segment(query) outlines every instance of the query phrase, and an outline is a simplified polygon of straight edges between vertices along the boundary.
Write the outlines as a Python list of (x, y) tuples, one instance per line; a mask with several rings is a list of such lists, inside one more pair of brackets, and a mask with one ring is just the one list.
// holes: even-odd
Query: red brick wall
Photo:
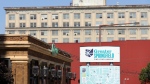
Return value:
[[(126, 84), (140, 84), (139, 78), (138, 77), (138, 73), (140, 73), (141, 69), (145, 67), (150, 61), (150, 40), (134, 40), (132, 41), (122, 41), (106, 42), (102, 42), (101, 45), (104, 46), (120, 46), (120, 63), (114, 63), (114, 65), (119, 65), (121, 69), (121, 73), (120, 71), (121, 77), (121, 84), (125, 84), (123, 83), (126, 82)], [(80, 59), (79, 52), (80, 46), (99, 46), (99, 43), (95, 42), (91, 42), (89, 43), (58, 43), (54, 44), (57, 45), (55, 46), (65, 51), (70, 53), (72, 56), (73, 61), (71, 65), (71, 71), (76, 73), (77, 75), (77, 77), (75, 81), (73, 79), (71, 84), (78, 84), (78, 79), (80, 79), (79, 69), (80, 65), (86, 65), (86, 63), (80, 63), (79, 57)], [(110, 63), (100, 63), (103, 65), (107, 65)], [(93, 65), (98, 64), (96, 63), (90, 63)], [(124, 80), (125, 78), (129, 78), (129, 80)]]

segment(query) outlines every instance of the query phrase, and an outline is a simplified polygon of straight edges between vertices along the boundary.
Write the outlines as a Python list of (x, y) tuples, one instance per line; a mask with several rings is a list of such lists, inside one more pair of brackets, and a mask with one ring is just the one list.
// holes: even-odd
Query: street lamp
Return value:
[(101, 47), (101, 28), (104, 27), (110, 27), (122, 25), (133, 24), (137, 25), (138, 23), (139, 25), (139, 22), (136, 22), (132, 23), (128, 23), (116, 24), (104, 25), (99, 25), (99, 44)]
[(37, 66), (33, 66), (32, 69), (32, 73), (34, 76), (33, 75), (33, 80), (34, 84), (36, 84), (36, 78), (39, 74), (39, 67)]
[(44, 66), (42, 71), (42, 75), (45, 77), (47, 77), (48, 73), (48, 68), (45, 66)]

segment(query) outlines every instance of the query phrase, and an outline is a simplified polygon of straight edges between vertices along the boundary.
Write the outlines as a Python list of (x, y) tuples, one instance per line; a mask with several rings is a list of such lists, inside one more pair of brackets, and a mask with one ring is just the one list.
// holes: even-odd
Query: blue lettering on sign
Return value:
[(112, 50), (100, 50), (94, 49), (94, 58), (114, 58), (114, 53), (112, 53)]

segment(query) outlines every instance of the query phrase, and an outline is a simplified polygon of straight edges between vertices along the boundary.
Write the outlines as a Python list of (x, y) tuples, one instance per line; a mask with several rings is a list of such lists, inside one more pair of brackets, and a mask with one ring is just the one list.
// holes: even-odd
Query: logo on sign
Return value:
[(89, 57), (93, 56), (93, 49), (87, 49), (85, 50), (85, 54), (88, 58)]

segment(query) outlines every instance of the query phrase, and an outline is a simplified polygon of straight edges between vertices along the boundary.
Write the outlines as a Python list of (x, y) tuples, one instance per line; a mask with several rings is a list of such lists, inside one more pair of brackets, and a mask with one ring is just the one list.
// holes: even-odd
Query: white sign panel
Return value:
[(120, 84), (120, 66), (80, 66), (80, 84)]
[(101, 47), (80, 47), (80, 62), (120, 62), (120, 47), (103, 46)]

